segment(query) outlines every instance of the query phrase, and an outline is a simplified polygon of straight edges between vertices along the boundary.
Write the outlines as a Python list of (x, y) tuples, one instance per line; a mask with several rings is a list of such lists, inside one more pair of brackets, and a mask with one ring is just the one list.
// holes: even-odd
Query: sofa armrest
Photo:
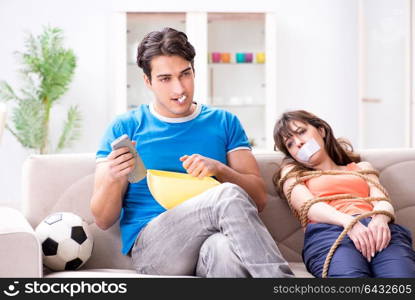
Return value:
[(41, 247), (33, 229), (25, 218), (22, 213), (15, 209), (7, 207), (0, 207), (0, 277), (42, 277), (43, 273), (42, 256)]

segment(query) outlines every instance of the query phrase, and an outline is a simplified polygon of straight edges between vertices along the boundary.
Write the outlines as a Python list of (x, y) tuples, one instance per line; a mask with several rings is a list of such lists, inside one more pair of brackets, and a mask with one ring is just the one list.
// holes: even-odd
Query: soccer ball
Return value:
[(69, 212), (59, 212), (47, 216), (35, 229), (36, 235), (41, 243), (43, 255), (43, 264), (47, 267), (54, 271), (69, 270), (75, 270), (79, 268), (88, 260), (91, 255), (93, 246), (93, 238), (88, 229), (88, 225), (81, 217)]

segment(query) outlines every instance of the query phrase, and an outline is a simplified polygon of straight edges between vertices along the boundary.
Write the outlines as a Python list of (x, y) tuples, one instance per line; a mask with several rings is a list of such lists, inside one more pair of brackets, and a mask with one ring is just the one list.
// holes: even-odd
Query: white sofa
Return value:
[[(147, 277), (141, 274), (136, 274), (131, 265), (130, 258), (120, 253), (119, 227), (117, 223), (106, 231), (100, 230), (95, 224), (89, 208), (89, 203), (92, 192), (95, 164), (94, 154), (38, 155), (31, 156), (24, 162), (22, 184), (23, 204), (22, 211), (0, 206), (0, 277)], [(45, 216), (58, 211), (69, 211), (79, 215), (87, 221), (94, 238), (94, 246), (92, 256), (79, 271), (50, 272), (42, 266), (41, 249), (33, 230)], [(291, 214), (286, 202), (277, 197), (272, 182), (272, 176), (283, 155), (279, 153), (268, 153), (266, 154), (255, 154), (262, 174), (267, 183), (268, 203), (261, 217), (283, 254), (290, 264), (297, 277), (312, 277), (306, 270), (301, 258), (301, 251), (303, 244), (303, 231), (298, 222)], [(415, 183), (415, 149), (387, 149), (385, 150), (367, 150), (361, 152), (363, 159), (371, 162), (381, 173), (380, 180), (389, 192), (397, 215), (397, 222), (415, 232)]]

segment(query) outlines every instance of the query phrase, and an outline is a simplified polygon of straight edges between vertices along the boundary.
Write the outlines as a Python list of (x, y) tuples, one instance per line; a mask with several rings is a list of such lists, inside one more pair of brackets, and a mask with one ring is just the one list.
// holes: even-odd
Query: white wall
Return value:
[[(79, 104), (84, 116), (84, 126), (82, 138), (72, 149), (68, 149), (64, 152), (94, 152), (104, 129), (112, 115), (111, 108), (113, 104), (110, 95), (110, 72), (112, 72), (109, 62), (110, 30), (111, 15), (118, 11), (179, 11), (260, 12), (275, 11), (278, 16), (277, 39), (278, 43), (277, 62), (278, 67), (277, 96), (279, 109), (299, 107), (310, 109), (335, 124), (346, 124), (337, 120), (347, 118), (349, 126), (333, 125), (340, 135), (348, 134), (352, 141), (357, 141), (357, 117), (352, 112), (357, 101), (357, 75), (356, 0), (319, 0), (239, 1), (159, 1), (147, 2), (132, 0), (125, 1), (75, 0), (68, 1), (46, 0), (0, 0), (0, 80), (6, 80), (14, 86), (19, 83), (16, 72), (17, 65), (12, 52), (23, 49), (24, 30), (38, 34), (45, 23), (64, 29), (66, 45), (72, 48), (78, 57), (78, 64), (74, 80), (68, 92), (54, 111), (54, 118), (63, 118), (63, 110), (71, 104)], [(22, 163), (28, 154), (6, 130), (0, 148), (0, 204), (18, 207), (20, 203), (20, 179)], [(58, 130), (52, 129), (53, 136), (58, 135)]]
[[(361, 99), (374, 99), (370, 101), (362, 101), (361, 105), (362, 121), (362, 145), (366, 148), (408, 147), (410, 143), (410, 90), (411, 83), (410, 64), (410, 19), (409, 0), (364, 0), (361, 7), (363, 17), (361, 21), (362, 34), (364, 38), (361, 45), (362, 69)], [(382, 132), (382, 138), (379, 138), (378, 132)]]
[[(74, 78), (69, 90), (53, 110), (51, 120), (53, 128), (51, 133), (56, 142), (63, 120), (66, 116), (66, 110), (69, 105), (76, 104), (80, 106), (84, 120), (81, 140), (75, 144), (72, 149), (67, 149), (63, 152), (90, 152), (95, 151), (101, 133), (108, 121), (108, 105), (111, 100), (107, 98), (109, 85), (108, 78), (108, 28), (109, 8), (101, 1), (84, 1), (80, 0), (64, 1), (42, 0), (38, 1), (20, 0), (1, 0), (0, 5), (0, 80), (5, 80), (13, 86), (21, 86), (17, 72), (18, 64), (13, 52), (17, 50), (23, 51), (24, 31), (40, 34), (42, 26), (48, 24), (62, 28), (65, 36), (65, 45), (73, 49), (77, 57), (77, 65)], [(0, 148), (0, 204), (4, 203), (18, 206), (20, 202), (20, 179), (22, 163), (28, 154), (8, 131), (5, 131)]]
[(358, 66), (357, 21), (357, 1), (334, 1), (314, 0), (312, 1), (284, 1), (277, 13), (277, 109), (279, 113), (289, 109), (304, 109), (314, 113), (327, 121), (332, 125), (335, 135), (346, 137), (356, 146), (358, 141), (358, 117), (357, 113), (358, 105), (358, 80), (357, 76)]

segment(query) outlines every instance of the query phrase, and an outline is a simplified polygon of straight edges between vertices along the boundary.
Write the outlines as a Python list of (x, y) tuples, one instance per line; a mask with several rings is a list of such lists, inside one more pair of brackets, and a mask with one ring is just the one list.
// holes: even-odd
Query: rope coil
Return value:
[[(359, 199), (367, 202), (378, 201), (386, 201), (390, 202), (389, 196), (384, 187), (372, 179), (367, 176), (370, 175), (374, 175), (379, 177), (379, 173), (374, 170), (368, 170), (346, 171), (337, 170), (323, 171), (318, 170), (316, 171), (296, 172), (288, 173), (279, 180), (279, 185), (281, 188), (288, 179), (295, 177), (296, 181), (289, 187), (286, 193), (287, 201), (292, 212), (300, 222), (302, 227), (305, 228), (308, 222), (308, 212), (312, 205), (319, 202), (346, 199)], [(324, 175), (353, 175), (359, 177), (368, 182), (369, 186), (372, 185), (379, 189), (386, 197), (359, 197), (348, 194), (341, 194), (323, 197), (318, 197), (310, 199), (303, 203), (299, 212), (292, 206), (291, 197), (292, 192), (295, 186), (299, 184), (305, 184), (306, 181)], [(356, 223), (363, 219), (376, 214), (382, 214), (390, 217), (392, 223), (395, 218), (393, 214), (385, 210), (378, 210), (376, 211), (371, 211), (360, 215), (355, 218), (345, 227), (331, 247), (326, 257), (323, 267), (322, 278), (326, 278), (331, 260), (337, 248), (346, 235)]]

